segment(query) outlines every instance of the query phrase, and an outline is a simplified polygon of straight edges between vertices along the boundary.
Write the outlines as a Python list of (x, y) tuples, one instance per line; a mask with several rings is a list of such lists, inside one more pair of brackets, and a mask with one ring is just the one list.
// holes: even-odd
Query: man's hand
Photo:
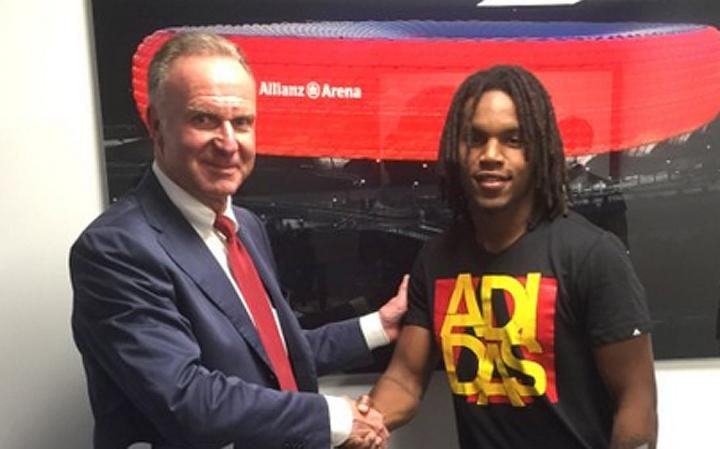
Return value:
[(362, 412), (358, 410), (358, 402), (348, 399), (351, 405), (353, 412), (353, 422), (351, 434), (342, 446), (343, 449), (387, 449), (389, 438), (389, 432), (384, 424), (382, 414), (375, 410), (364, 404)]
[(401, 328), (401, 322), (403, 317), (407, 310), (407, 292), (409, 280), (409, 275), (405, 274), (398, 288), (397, 294), (378, 310), (383, 329), (390, 341), (394, 341), (398, 338)]
[(358, 398), (356, 403), (357, 405), (357, 409), (359, 412), (363, 414), (367, 414), (370, 410), (372, 406), (371, 397), (367, 394), (363, 394)]

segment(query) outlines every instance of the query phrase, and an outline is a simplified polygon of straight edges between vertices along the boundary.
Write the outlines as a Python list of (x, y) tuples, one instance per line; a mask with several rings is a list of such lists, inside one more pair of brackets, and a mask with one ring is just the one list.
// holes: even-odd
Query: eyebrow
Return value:
[[(218, 113), (215, 109), (202, 106), (188, 106), (187, 111), (188, 115), (199, 114), (205, 114), (213, 116), (219, 117), (223, 114)], [(256, 116), (256, 113), (243, 112), (237, 115), (233, 115), (230, 120), (234, 120), (240, 118), (246, 118), (254, 120)]]
[[(520, 126), (511, 125), (507, 127), (500, 130), (497, 134), (502, 135), (513, 133), (520, 133)], [(472, 123), (471, 122), (468, 130), (471, 134), (476, 133), (489, 134), (486, 129), (478, 126)]]
[(187, 108), (187, 112), (191, 114), (199, 113), (211, 115), (217, 115), (217, 112), (214, 111), (210, 108), (205, 107), (201, 106), (190, 106)]

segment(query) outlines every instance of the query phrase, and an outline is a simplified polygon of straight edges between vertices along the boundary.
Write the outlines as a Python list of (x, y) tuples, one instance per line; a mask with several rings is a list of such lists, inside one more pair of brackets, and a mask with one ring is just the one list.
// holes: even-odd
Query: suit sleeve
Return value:
[[(105, 230), (96, 228), (86, 232), (72, 248), (70, 260), (71, 275), (74, 291), (73, 328), (77, 345), (85, 357), (93, 359), (117, 386), (169, 442), (184, 446), (210, 448), (220, 447), (235, 441), (243, 441), (244, 447), (281, 448), (290, 440), (303, 441), (306, 448), (327, 449), (330, 445), (329, 420), (326, 402), (322, 396), (310, 393), (289, 393), (263, 387), (203, 366), (202, 352), (189, 321), (180, 312), (176, 304), (173, 279), (175, 275), (152, 242), (143, 241), (132, 231)], [(333, 338), (330, 331), (325, 337)]]
[(361, 331), (358, 318), (327, 324), (316, 329), (304, 331), (305, 335), (314, 355), (318, 375), (322, 375), (364, 366), (373, 362), (372, 355)]

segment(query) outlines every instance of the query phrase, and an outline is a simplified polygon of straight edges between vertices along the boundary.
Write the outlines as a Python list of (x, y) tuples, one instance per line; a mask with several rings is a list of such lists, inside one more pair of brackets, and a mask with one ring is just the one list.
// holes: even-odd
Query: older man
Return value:
[(72, 248), (70, 261), (74, 292), (73, 331), (85, 368), (96, 426), (94, 439), (96, 449), (125, 448), (135, 442), (150, 442), (154, 448), (217, 448), (233, 443), (235, 448), (289, 448), (324, 449), (347, 442), (379, 448), (386, 444), (387, 432), (378, 413), (359, 414), (351, 400), (317, 394), (317, 375), (369, 361), (371, 349), (396, 338), (406, 305), (404, 288), (376, 314), (333, 324), (311, 331), (302, 330), (281, 293), (267, 235), (259, 219), (247, 210), (231, 206), (231, 197), (252, 172), (255, 156), (256, 85), (247, 63), (232, 43), (214, 34), (188, 33), (175, 36), (159, 50), (150, 66), (148, 123), (154, 146), (154, 165), (134, 192), (110, 207), (85, 230)]

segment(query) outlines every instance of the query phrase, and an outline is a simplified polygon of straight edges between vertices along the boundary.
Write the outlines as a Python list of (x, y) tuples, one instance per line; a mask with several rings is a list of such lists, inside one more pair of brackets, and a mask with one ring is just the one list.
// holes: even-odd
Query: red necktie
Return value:
[(213, 226), (226, 237), (227, 250), (230, 269), (238, 287), (243, 294), (246, 304), (253, 319), (262, 344), (269, 358), (274, 371), (278, 379), (281, 390), (297, 391), (297, 386), (287, 354), (282, 342), (277, 324), (271, 310), (270, 302), (265, 289), (254, 265), (249, 255), (234, 231), (234, 223), (227, 217), (223, 215), (218, 215)]

